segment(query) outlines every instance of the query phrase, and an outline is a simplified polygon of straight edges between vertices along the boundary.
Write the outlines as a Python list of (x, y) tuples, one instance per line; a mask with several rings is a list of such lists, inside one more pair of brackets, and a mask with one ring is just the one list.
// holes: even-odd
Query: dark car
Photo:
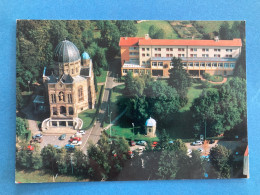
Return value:
[(37, 137), (34, 139), (34, 143), (35, 142), (41, 143), (42, 142), (42, 138), (41, 137)]
[(214, 144), (215, 142), (215, 140), (211, 139), (210, 141), (209, 139), (209, 144)]
[(37, 134), (31, 137), (33, 138), (31, 139), (42, 138), (42, 134)]
[(59, 138), (61, 140), (65, 140), (66, 136), (66, 134), (62, 134)]

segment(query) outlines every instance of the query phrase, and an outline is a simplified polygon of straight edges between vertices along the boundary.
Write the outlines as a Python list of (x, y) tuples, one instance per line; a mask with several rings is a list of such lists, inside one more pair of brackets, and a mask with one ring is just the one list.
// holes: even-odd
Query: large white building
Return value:
[(232, 75), (235, 65), (235, 63), (241, 52), (242, 43), (241, 39), (225, 40), (220, 40), (216, 36), (214, 40), (194, 40), (172, 39), (151, 39), (147, 33), (144, 37), (121, 37), (120, 40), (119, 45), (121, 49), (121, 74), (125, 75), (128, 71), (132, 71), (134, 75), (145, 74), (152, 74), (152, 76), (159, 76), (157, 75), (168, 77), (169, 75), (169, 69), (173, 67), (171, 61), (172, 57), (176, 57), (181, 58), (184, 68), (192, 75), (200, 76), (204, 73), (208, 73), (212, 75)]

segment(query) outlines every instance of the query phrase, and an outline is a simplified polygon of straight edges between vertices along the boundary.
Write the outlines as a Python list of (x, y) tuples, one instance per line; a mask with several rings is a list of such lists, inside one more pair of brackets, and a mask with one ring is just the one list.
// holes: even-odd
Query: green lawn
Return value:
[[(92, 122), (96, 115), (97, 108), (93, 109), (89, 109), (84, 111), (79, 114), (79, 118), (83, 120), (83, 125), (82, 129), (89, 129), (91, 126)], [(98, 92), (96, 94), (96, 101), (100, 100), (99, 99), (99, 98), (101, 91), (101, 87), (103, 86), (98, 86)], [(99, 106), (98, 104), (97, 106)]]
[(97, 76), (97, 83), (102, 83), (106, 81), (107, 71), (102, 69), (101, 70), (101, 75), (99, 76)]
[[(53, 175), (46, 173), (43, 171), (38, 170), (34, 171), (23, 171), (25, 170), (17, 171), (16, 169), (15, 174), (15, 180), (16, 182), (27, 183), (35, 183), (50, 182), (54, 182), (53, 179)], [(85, 181), (89, 181), (88, 179), (84, 179), (72, 176), (70, 176), (58, 175), (55, 181), (56, 182), (70, 182)]]
[(168, 21), (160, 21), (156, 20), (158, 21), (145, 21), (138, 24), (135, 24), (138, 30), (137, 37), (144, 37), (145, 34), (149, 34), (149, 30), (150, 26), (154, 25), (156, 27), (160, 29), (160, 28), (164, 30), (166, 34), (166, 39), (176, 39), (180, 38), (178, 36), (171, 26)]
[[(119, 122), (112, 126), (111, 129), (111, 136), (115, 136), (124, 137), (127, 139), (142, 140), (149, 141), (147, 140), (154, 141), (158, 141), (158, 138), (149, 138), (145, 136), (144, 137), (145, 130), (139, 126), (135, 126), (134, 130), (134, 134), (133, 132), (132, 121), (130, 121), (125, 117), (123, 115)], [(106, 132), (109, 136), (110, 134), (110, 128), (106, 130)]]
[(193, 100), (199, 97), (203, 90), (202, 84), (197, 83), (193, 83), (191, 87), (189, 87), (187, 95), (188, 99), (188, 103), (182, 108), (181, 107), (180, 112), (188, 111), (192, 105)]
[[(220, 27), (223, 22), (224, 21), (196, 21), (197, 24), (201, 26), (203, 26), (205, 33), (211, 33), (215, 31), (217, 31), (218, 32)], [(232, 21), (228, 21), (228, 22), (231, 28), (231, 26), (232, 26), (234, 22)]]

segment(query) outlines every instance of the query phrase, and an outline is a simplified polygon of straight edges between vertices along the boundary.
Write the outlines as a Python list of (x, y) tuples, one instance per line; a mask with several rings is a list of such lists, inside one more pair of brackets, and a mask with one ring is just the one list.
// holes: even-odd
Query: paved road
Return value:
[(102, 133), (101, 121), (103, 121), (105, 117), (106, 108), (107, 108), (108, 99), (110, 91), (113, 87), (114, 83), (113, 82), (113, 77), (111, 77), (111, 72), (108, 73), (107, 81), (105, 87), (100, 111), (97, 117), (97, 119), (96, 123), (90, 130), (87, 136), (87, 138), (86, 140), (81, 147), (82, 152), (86, 152), (88, 146), (91, 141), (94, 145), (95, 144), (99, 141), (101, 133)]

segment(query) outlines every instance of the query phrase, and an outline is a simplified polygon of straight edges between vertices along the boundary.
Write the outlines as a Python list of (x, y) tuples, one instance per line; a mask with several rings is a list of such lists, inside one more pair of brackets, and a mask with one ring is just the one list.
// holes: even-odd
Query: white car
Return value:
[(198, 140), (194, 142), (190, 145), (196, 146), (201, 145), (202, 145), (202, 141)]
[(79, 133), (83, 135), (85, 134), (85, 130), (80, 130)]
[(72, 138), (77, 137), (81, 138), (82, 136), (82, 134), (77, 132), (76, 134), (75, 132), (75, 134), (70, 137)]
[(82, 143), (82, 141), (73, 140), (75, 141), (71, 142), (71, 145), (78, 146), (80, 146)]

